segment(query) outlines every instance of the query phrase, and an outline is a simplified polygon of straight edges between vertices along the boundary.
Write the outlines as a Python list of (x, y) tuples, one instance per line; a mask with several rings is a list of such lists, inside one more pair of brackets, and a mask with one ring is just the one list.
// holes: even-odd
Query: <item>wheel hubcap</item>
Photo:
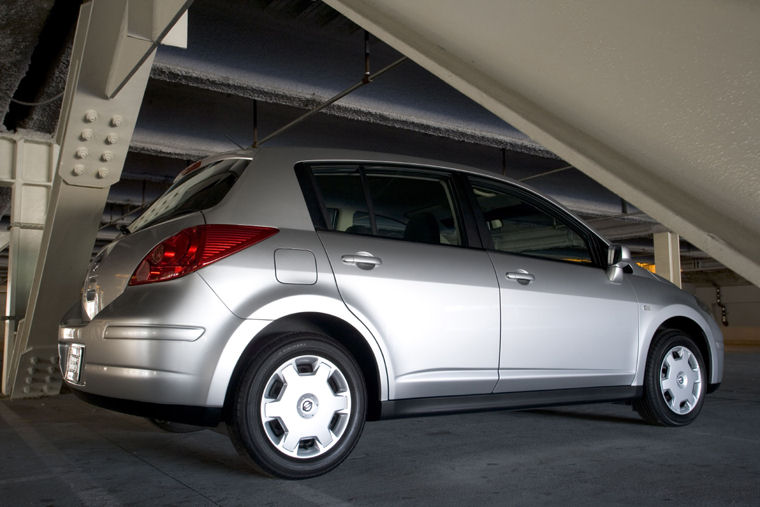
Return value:
[(660, 370), (660, 384), (662, 396), (670, 410), (679, 415), (686, 415), (695, 408), (702, 394), (702, 380), (700, 367), (696, 357), (687, 347), (677, 346), (670, 349), (663, 359)]
[(351, 407), (351, 396), (347, 381), (342, 371), (326, 358), (310, 355), (296, 357), (282, 364), (271, 376), (267, 382), (261, 402), (261, 421), (268, 439), (278, 451), (295, 458), (311, 458), (325, 453), (339, 441), (347, 428)]
[(299, 400), (297, 408), (299, 415), (304, 418), (309, 418), (314, 417), (317, 411), (318, 406), (318, 402), (316, 398), (313, 394), (304, 394)]

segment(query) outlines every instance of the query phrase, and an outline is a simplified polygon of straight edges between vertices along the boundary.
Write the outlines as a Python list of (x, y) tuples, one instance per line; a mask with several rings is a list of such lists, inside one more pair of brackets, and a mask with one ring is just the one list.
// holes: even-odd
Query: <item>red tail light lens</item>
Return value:
[(163, 281), (181, 277), (266, 239), (279, 232), (277, 228), (229, 225), (202, 225), (183, 230), (154, 247), (140, 263), (130, 279), (129, 285), (137, 285)]

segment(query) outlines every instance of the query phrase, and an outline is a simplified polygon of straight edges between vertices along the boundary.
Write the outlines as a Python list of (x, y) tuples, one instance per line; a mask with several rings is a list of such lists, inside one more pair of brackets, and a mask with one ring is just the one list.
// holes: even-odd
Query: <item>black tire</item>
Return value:
[[(296, 333), (280, 337), (251, 358), (235, 390), (228, 423), (230, 437), (239, 453), (258, 471), (267, 475), (290, 479), (302, 479), (321, 475), (336, 467), (347, 458), (357, 442), (363, 429), (366, 413), (366, 393), (364, 380), (356, 361), (339, 343), (325, 336), (309, 333)], [(264, 405), (273, 412), (282, 413), (281, 416), (261, 415)]]
[(198, 426), (157, 419), (149, 418), (148, 420), (157, 427), (167, 432), (174, 433), (189, 433), (201, 431), (208, 428), (202, 426)]
[(656, 335), (647, 360), (644, 383), (644, 396), (634, 402), (634, 407), (644, 420), (650, 423), (665, 426), (681, 426), (689, 424), (695, 420), (702, 408), (708, 383), (707, 372), (700, 350), (692, 339), (679, 330), (663, 330)]

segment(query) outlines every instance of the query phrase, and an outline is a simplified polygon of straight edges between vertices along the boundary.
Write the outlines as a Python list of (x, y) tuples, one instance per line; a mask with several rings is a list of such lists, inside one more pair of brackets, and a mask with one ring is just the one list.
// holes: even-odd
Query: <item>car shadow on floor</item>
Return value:
[(650, 425), (638, 416), (633, 410), (630, 416), (625, 416), (574, 410), (565, 408), (559, 409), (537, 409), (525, 411), (537, 415), (557, 417), (600, 422), (607, 422), (619, 424)]

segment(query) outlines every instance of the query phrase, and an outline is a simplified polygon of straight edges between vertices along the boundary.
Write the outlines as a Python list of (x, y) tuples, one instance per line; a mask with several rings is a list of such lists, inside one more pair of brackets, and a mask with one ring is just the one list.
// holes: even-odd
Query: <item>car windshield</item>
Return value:
[(128, 226), (129, 233), (133, 233), (152, 225), (189, 213), (206, 209), (218, 204), (232, 187), (250, 161), (246, 159), (224, 159), (197, 170), (190, 172), (177, 181), (142, 214)]

